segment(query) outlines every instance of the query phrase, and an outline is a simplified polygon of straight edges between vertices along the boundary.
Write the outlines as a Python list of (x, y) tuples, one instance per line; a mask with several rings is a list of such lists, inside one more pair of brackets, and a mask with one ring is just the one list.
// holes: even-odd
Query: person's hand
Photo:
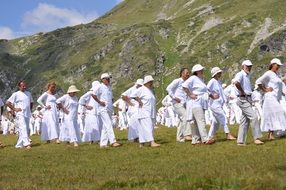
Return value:
[(63, 112), (66, 114), (69, 114), (69, 110), (68, 110), (65, 108), (63, 108)]
[(142, 108), (143, 104), (140, 100), (139, 105), (139, 107)]
[(212, 96), (213, 99), (218, 99), (220, 97), (218, 93), (213, 93)]
[(100, 101), (99, 104), (104, 107), (105, 107), (106, 103), (105, 105), (105, 102)]
[(88, 110), (92, 110), (94, 108), (91, 106), (87, 105), (84, 107)]
[(191, 99), (195, 99), (193, 100), (197, 99), (197, 95), (193, 94), (189, 95)]
[(14, 112), (21, 112), (23, 110), (20, 108), (14, 108)]
[(178, 103), (180, 103), (182, 101), (178, 98), (174, 98), (174, 100)]
[(51, 108), (51, 106), (49, 105), (45, 107), (46, 110), (50, 110)]
[(272, 92), (273, 90), (273, 88), (271, 87), (267, 87), (265, 90), (265, 92)]

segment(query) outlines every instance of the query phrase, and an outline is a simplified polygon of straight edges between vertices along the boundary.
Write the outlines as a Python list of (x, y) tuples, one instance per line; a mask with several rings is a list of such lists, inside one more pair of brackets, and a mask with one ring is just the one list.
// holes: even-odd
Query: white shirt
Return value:
[(135, 85), (131, 87), (124, 92), (123, 91), (122, 96), (124, 96), (131, 97), (132, 93), (133, 95), (135, 90), (136, 91), (137, 90), (136, 85)]
[(144, 86), (141, 86), (136, 92), (136, 97), (140, 98), (143, 104), (143, 106), (142, 107), (138, 109), (138, 118), (145, 118), (147, 117), (156, 118), (156, 99), (152, 91), (148, 88)]
[(125, 101), (121, 98), (117, 100), (113, 105), (113, 106), (118, 108), (122, 110), (119, 111), (123, 112), (127, 112), (126, 111), (127, 106)]
[(255, 90), (254, 90), (251, 95), (252, 101), (253, 102), (263, 103), (262, 102), (262, 95), (259, 91)]
[(61, 103), (63, 106), (65, 108), (70, 112), (67, 114), (64, 113), (64, 115), (68, 115), (69, 118), (77, 118), (78, 114), (78, 100), (76, 96), (71, 97), (69, 94), (66, 94), (64, 95), (58, 99), (56, 101), (57, 104)]
[(217, 99), (213, 99), (211, 97), (209, 102), (211, 107), (222, 107), (223, 105), (226, 101), (226, 97), (223, 90), (222, 86), (221, 81), (215, 80), (217, 79), (212, 78), (208, 83), (207, 85), (209, 93), (214, 94), (215, 94), (215, 93), (219, 95), (219, 98)]
[(237, 95), (238, 91), (234, 84), (231, 84), (225, 88), (224, 91), (225, 94), (228, 99), (228, 102), (231, 103), (236, 103), (237, 101)]
[(112, 102), (113, 96), (111, 86), (106, 86), (105, 84), (101, 83), (99, 87), (96, 91), (95, 94), (99, 100), (105, 103), (106, 105), (104, 107), (100, 105), (99, 106), (99, 110), (106, 110), (106, 109), (111, 112), (112, 112), (113, 108), (113, 104)]
[(193, 94), (197, 95), (197, 97), (196, 99), (192, 99), (188, 98), (192, 101), (192, 108), (202, 107), (202, 108), (206, 109), (207, 107), (207, 102), (208, 91), (207, 87), (203, 80), (195, 75), (193, 75), (187, 79), (182, 85), (182, 87), (189, 89)]
[(95, 101), (93, 97), (92, 98), (93, 91), (90, 91), (84, 94), (84, 95), (80, 97), (79, 102), (80, 105), (87, 105), (92, 107), (92, 109), (91, 110), (85, 109), (85, 113), (88, 114), (96, 115), (98, 114), (98, 110), (99, 104)]
[(23, 91), (18, 91), (14, 93), (13, 93), (9, 99), (7, 101), (12, 103), (13, 104), (15, 108), (20, 108), (23, 110), (21, 111), (16, 113), (16, 116), (20, 115), (26, 117), (31, 117), (31, 111), (30, 107), (32, 102), (33, 104), (33, 100), (30, 92), (26, 91), (22, 92)]
[[(178, 98), (182, 101), (179, 103), (185, 103), (187, 99), (187, 96), (184, 90), (182, 85), (185, 81), (181, 78), (178, 78), (174, 80), (167, 86), (166, 90), (168, 93), (173, 99), (176, 98)], [(173, 102), (174, 103), (178, 103), (175, 100)]]
[[(237, 73), (234, 79), (236, 81), (240, 83), (241, 87), (246, 95), (251, 95), (252, 91), (252, 88), (250, 80), (250, 74), (248, 74), (243, 70), (241, 70), (241, 71)], [(239, 95), (242, 93), (238, 90), (237, 89), (237, 94)]]
[(272, 92), (268, 92), (265, 94), (269, 93), (273, 94), (276, 98), (277, 96), (277, 100), (281, 100), (282, 98), (282, 83), (283, 83), (279, 76), (274, 72), (270, 70), (269, 70), (266, 72), (260, 77), (256, 80), (256, 83), (257, 85), (262, 84), (266, 86), (264, 87), (272, 87), (273, 89), (273, 91)]
[(173, 104), (172, 99), (170, 95), (166, 95), (168, 96), (165, 96), (161, 103), (163, 103), (161, 104), (167, 107), (174, 105)]

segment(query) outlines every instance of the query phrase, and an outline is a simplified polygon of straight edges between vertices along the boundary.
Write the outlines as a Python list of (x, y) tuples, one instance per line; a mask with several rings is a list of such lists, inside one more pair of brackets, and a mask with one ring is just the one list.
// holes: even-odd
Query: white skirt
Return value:
[(100, 119), (98, 115), (88, 114), (87, 113), (85, 120), (85, 126), (83, 134), (82, 139), (83, 142), (100, 141), (101, 131)]
[(264, 132), (282, 130), (282, 131), (286, 130), (286, 113), (282, 107), (282, 105), (278, 102), (277, 98), (274, 93), (275, 92), (269, 92), (265, 94), (265, 96), (263, 106), (263, 113), (261, 129)]

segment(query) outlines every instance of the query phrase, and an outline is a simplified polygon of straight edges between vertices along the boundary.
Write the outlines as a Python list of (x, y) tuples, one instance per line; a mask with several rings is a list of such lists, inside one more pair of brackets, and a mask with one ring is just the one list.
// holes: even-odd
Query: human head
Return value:
[(71, 85), (68, 89), (67, 93), (72, 97), (76, 95), (76, 93), (80, 91), (80, 90), (77, 89), (75, 85)]
[(53, 95), (55, 92), (56, 88), (56, 84), (53, 80), (52, 82), (49, 82), (47, 86), (49, 93), (50, 91)]
[(104, 85), (109, 85), (110, 83), (110, 79), (111, 77), (109, 73), (104, 73), (101, 75), (101, 79), (102, 83), (106, 84)]
[(203, 73), (204, 67), (202, 65), (198, 64), (197, 64), (193, 66), (192, 69), (192, 74), (200, 77), (201, 75), (202, 77)]
[(100, 84), (100, 82), (98, 81), (93, 81), (92, 84), (92, 86), (90, 90), (92, 91), (96, 91)]
[(137, 79), (136, 84), (135, 82), (136, 88), (138, 88), (144, 85), (144, 80), (142, 79)]
[(250, 73), (252, 66), (253, 65), (251, 61), (249, 60), (244, 60), (241, 65), (242, 65), (242, 69), (247, 73)]
[(215, 67), (211, 69), (211, 74), (213, 78), (220, 78), (222, 73), (222, 71), (219, 67)]
[(150, 75), (146, 75), (144, 78), (144, 86), (146, 86), (148, 88), (152, 88), (153, 86), (153, 82), (154, 80), (152, 76)]
[(187, 80), (189, 78), (190, 74), (189, 69), (186, 68), (182, 68), (180, 71), (180, 76), (183, 80)]
[(271, 70), (275, 72), (276, 71), (281, 67), (279, 66), (282, 66), (283, 65), (280, 60), (281, 59), (275, 58), (270, 61), (269, 70)]
[(18, 83), (18, 87), (20, 91), (24, 92), (26, 89), (26, 82), (24, 80), (20, 80)]

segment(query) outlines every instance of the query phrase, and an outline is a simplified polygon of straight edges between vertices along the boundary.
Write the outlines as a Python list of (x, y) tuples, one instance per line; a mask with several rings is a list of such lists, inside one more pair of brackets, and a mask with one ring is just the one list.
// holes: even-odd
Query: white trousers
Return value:
[(126, 112), (119, 111), (118, 113), (119, 115), (119, 120), (118, 127), (121, 129), (126, 129), (127, 127), (127, 119)]
[(227, 124), (227, 120), (226, 115), (223, 109), (223, 107), (219, 107), (213, 108), (211, 106), (211, 109), (213, 117), (211, 122), (210, 131), (209, 129), (209, 134), (208, 136), (212, 138), (215, 136), (216, 132), (221, 124), (222, 128), (223, 126), (224, 132), (224, 133), (228, 134), (230, 131)]
[(239, 129), (238, 134), (237, 143), (246, 143), (247, 133), (248, 129), (251, 123), (252, 132), (252, 135), (254, 139), (255, 140), (262, 137), (258, 119), (256, 114), (253, 109), (251, 103), (246, 99), (242, 97), (238, 99), (237, 104), (240, 108), (242, 111), (242, 112)]
[(141, 143), (150, 142), (154, 141), (153, 133), (154, 127), (154, 123), (152, 118), (150, 117), (146, 118), (140, 118), (139, 120), (139, 124), (140, 124), (138, 128), (139, 136), (139, 142)]
[(191, 131), (191, 127), (188, 121), (187, 120), (187, 113), (186, 109), (182, 103), (177, 103), (173, 105), (175, 106), (174, 107), (175, 111), (179, 116), (179, 123), (177, 129), (177, 137), (176, 135), (177, 140), (179, 140), (183, 138), (192, 134)]
[(139, 121), (138, 120), (138, 111), (136, 112), (130, 112), (132, 111), (128, 112), (129, 117), (128, 128), (128, 140), (133, 140), (139, 138), (138, 126), (140, 125)]
[(232, 103), (229, 103), (229, 107), (230, 111), (229, 116), (229, 124), (232, 125), (236, 123), (239, 124), (240, 122), (242, 112), (240, 108), (237, 104), (236, 102)]
[(18, 130), (18, 139), (15, 147), (17, 148), (21, 148), (30, 145), (29, 137), (28, 133), (30, 118), (29, 118), (22, 116), (17, 116), (16, 119), (16, 123)]
[(115, 135), (113, 130), (112, 119), (112, 113), (107, 111), (108, 110), (102, 110), (100, 113), (100, 117), (102, 121), (102, 128), (100, 142), (100, 146), (106, 146), (108, 143), (112, 144), (116, 142)]
[(203, 108), (199, 107), (195, 108), (192, 109), (194, 124), (191, 128), (192, 130), (192, 144), (196, 144), (200, 139), (202, 142), (206, 142), (208, 139), (207, 131), (206, 129), (205, 114), (205, 110)]

